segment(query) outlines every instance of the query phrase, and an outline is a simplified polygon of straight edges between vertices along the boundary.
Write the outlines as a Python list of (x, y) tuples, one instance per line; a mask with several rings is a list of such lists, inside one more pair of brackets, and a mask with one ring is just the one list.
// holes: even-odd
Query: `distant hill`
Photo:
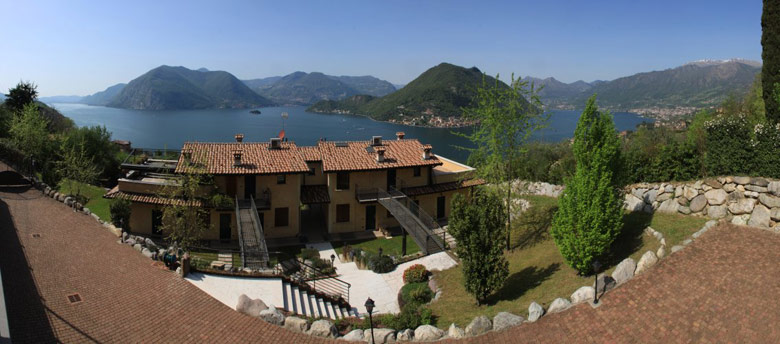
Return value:
[(86, 104), (90, 105), (105, 106), (128, 85), (124, 83), (120, 83), (109, 87), (103, 91), (97, 92), (91, 95), (83, 97), (80, 102)]
[(47, 104), (60, 103), (80, 103), (83, 98), (82, 96), (78, 96), (72, 95), (74, 96), (57, 96), (43, 97), (39, 97), (38, 100), (42, 102)]
[(269, 86), (283, 78), (282, 76), (272, 76), (274, 77), (261, 78), (257, 79), (243, 80), (241, 81), (245, 84), (251, 89), (257, 92), (260, 89)]
[(372, 76), (329, 76), (330, 78), (341, 81), (352, 88), (357, 91), (358, 94), (364, 94), (379, 97), (389, 94), (397, 90), (395, 86), (389, 82)]
[(169, 110), (192, 109), (221, 108), (249, 108), (273, 105), (272, 102), (256, 93), (231, 74), (223, 71), (196, 71), (181, 67), (161, 66), (150, 71), (131, 81), (114, 97), (106, 105), (112, 107), (151, 110)]
[[(477, 67), (466, 68), (446, 63), (442, 63), (426, 71), (401, 89), (395, 92), (379, 98), (352, 98), (336, 102), (319, 102), (310, 107), (309, 111), (320, 112), (333, 112), (359, 114), (364, 115), (380, 120), (388, 120), (405, 123), (409, 123), (412, 118), (426, 117), (430, 118), (434, 116), (442, 118), (460, 117), (462, 107), (470, 106), (477, 88), (482, 84), (483, 74)], [(494, 82), (493, 77), (485, 76), (488, 82)], [(501, 84), (507, 87), (503, 82)]]
[(322, 100), (340, 100), (358, 94), (366, 94), (376, 96), (382, 96), (395, 91), (393, 85), (386, 81), (370, 76), (332, 76), (317, 72), (308, 73), (302, 72), (295, 72), (288, 75), (258, 79), (243, 80), (244, 83), (256, 92), (280, 104), (299, 105), (309, 105)]

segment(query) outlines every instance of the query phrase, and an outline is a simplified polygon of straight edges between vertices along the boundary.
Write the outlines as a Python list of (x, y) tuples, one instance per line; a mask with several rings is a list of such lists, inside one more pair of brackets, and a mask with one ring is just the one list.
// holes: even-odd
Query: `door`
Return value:
[(255, 196), (256, 184), (256, 176), (254, 175), (246, 175), (245, 178), (245, 185), (244, 198), (249, 200), (250, 196), (254, 197)]
[(231, 238), (231, 218), (232, 220), (231, 214), (220, 214), (220, 240), (223, 242), (229, 242)]
[(370, 206), (366, 206), (366, 227), (365, 225), (366, 230), (375, 230), (376, 228), (376, 206), (374, 205), (368, 205)]
[(437, 199), (437, 219), (442, 219), (446, 217), (445, 210), (445, 196), (439, 196)]
[(154, 209), (156, 210), (152, 210), (152, 235), (158, 237), (162, 235), (162, 211), (158, 210)]
[(396, 170), (394, 169), (390, 169), (388, 170), (387, 171), (387, 190), (390, 190), (396, 186)]

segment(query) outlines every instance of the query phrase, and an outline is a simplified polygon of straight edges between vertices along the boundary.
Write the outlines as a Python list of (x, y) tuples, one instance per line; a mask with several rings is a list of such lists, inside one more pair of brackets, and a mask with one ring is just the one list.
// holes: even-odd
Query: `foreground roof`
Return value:
[[(291, 142), (282, 142), (279, 149), (269, 149), (269, 143), (262, 142), (242, 143), (235, 142), (223, 143), (211, 143), (185, 142), (181, 152), (191, 152), (191, 159), (187, 160), (186, 153), (180, 156), (175, 173), (206, 173), (219, 175), (230, 174), (265, 174), (298, 173), (310, 171), (297, 146)], [(241, 152), (241, 162), (237, 166), (234, 162), (234, 152)]]
[[(428, 159), (422, 159), (423, 148), (430, 145), (423, 145), (416, 139), (403, 139), (401, 140), (384, 140), (381, 146), (372, 146), (370, 141), (362, 141), (336, 142), (322, 141), (317, 144), (322, 157), (324, 172), (347, 171), (360, 171), (421, 166), (435, 166), (443, 164), (433, 153)], [(384, 148), (384, 162), (377, 161), (376, 150), (380, 147)]]

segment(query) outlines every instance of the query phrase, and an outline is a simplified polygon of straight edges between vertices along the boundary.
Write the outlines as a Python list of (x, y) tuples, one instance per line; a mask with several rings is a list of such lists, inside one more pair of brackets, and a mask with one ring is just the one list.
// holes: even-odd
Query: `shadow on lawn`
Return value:
[(549, 230), (552, 224), (553, 217), (558, 208), (557, 206), (533, 206), (527, 210), (516, 220), (516, 224), (512, 234), (511, 249), (523, 249), (531, 247), (538, 243), (542, 242), (549, 239)]
[(644, 229), (651, 224), (653, 216), (654, 215), (642, 212), (624, 213), (623, 222), (623, 227), (620, 234), (615, 240), (611, 247), (609, 256), (605, 258), (606, 267), (604, 269), (614, 266), (624, 259), (630, 256), (642, 247), (642, 237), (644, 233)]
[(553, 263), (545, 268), (541, 268), (534, 266), (528, 267), (520, 271), (510, 275), (502, 288), (488, 298), (486, 304), (493, 305), (500, 301), (509, 300), (514, 300), (522, 296), (525, 292), (538, 286), (560, 269), (560, 263)]

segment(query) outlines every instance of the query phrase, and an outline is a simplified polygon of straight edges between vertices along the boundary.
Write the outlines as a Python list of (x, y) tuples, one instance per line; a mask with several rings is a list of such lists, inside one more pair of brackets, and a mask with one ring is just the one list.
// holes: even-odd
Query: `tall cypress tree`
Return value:
[(598, 112), (595, 102), (595, 94), (587, 102), (586, 107), (578, 122), (572, 147), (576, 163), (575, 175), (566, 181), (566, 187), (559, 200), (559, 209), (554, 216), (551, 233), (565, 261), (580, 273), (585, 274), (591, 271), (591, 264), (594, 259), (604, 255), (619, 233), (622, 226), (623, 204), (619, 189), (618, 174), (620, 158), (619, 140), (610, 114)]
[(780, 122), (780, 103), (778, 98), (780, 98), (780, 81), (780, 1), (774, 0), (763, 0), (762, 27), (762, 39), (761, 37), (763, 66), (762, 71), (762, 80), (763, 96), (766, 112), (766, 118), (771, 122), (775, 123)]

